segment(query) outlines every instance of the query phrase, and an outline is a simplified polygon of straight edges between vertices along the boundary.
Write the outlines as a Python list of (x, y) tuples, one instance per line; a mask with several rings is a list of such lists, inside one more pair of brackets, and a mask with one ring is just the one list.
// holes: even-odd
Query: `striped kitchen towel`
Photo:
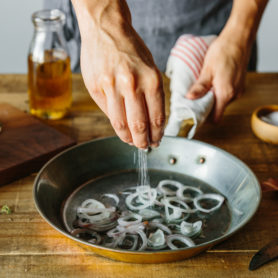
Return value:
[(170, 116), (164, 134), (170, 136), (184, 136), (184, 133), (190, 140), (195, 134), (197, 129), (205, 120), (209, 114), (214, 104), (214, 97), (211, 91), (201, 98), (196, 100), (190, 100), (185, 97), (190, 88), (199, 77), (203, 64), (206, 53), (210, 45), (216, 37), (215, 35), (205, 36), (199, 37), (191, 35), (182, 35), (178, 39), (169, 56), (166, 69), (166, 74), (170, 79), (171, 102), (170, 109)]

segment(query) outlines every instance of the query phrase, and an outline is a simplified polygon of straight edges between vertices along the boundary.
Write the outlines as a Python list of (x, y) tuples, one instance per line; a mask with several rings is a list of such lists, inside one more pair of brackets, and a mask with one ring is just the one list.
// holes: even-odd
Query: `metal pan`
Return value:
[(135, 148), (123, 143), (116, 137), (91, 141), (71, 148), (61, 153), (48, 162), (39, 172), (34, 182), (34, 198), (37, 209), (43, 218), (58, 231), (96, 253), (120, 261), (139, 263), (157, 263), (174, 261), (184, 259), (195, 255), (227, 238), (244, 226), (251, 218), (257, 210), (261, 197), (261, 192), (259, 184), (254, 174), (245, 164), (230, 154), (218, 148), (198, 141), (172, 137), (164, 137), (159, 148), (151, 150), (148, 154), (148, 166), (150, 170), (151, 185), (156, 185), (160, 179), (171, 178), (192, 185), (197, 183), (205, 191), (217, 191), (226, 197), (225, 204), (206, 226), (204, 238), (197, 241), (195, 247), (176, 250), (154, 251), (129, 251), (112, 249), (90, 243), (72, 236), (69, 232), (72, 228), (72, 223), (75, 217), (77, 207), (84, 200), (90, 198), (97, 198), (104, 193), (116, 193), (137, 183), (136, 163), (134, 158)]

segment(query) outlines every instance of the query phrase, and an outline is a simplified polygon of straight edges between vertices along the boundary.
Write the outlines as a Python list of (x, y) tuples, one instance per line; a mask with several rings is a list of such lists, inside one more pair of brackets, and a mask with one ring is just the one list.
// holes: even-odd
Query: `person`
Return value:
[[(212, 89), (215, 99), (213, 114), (215, 122), (220, 120), (226, 106), (243, 92), (244, 78), (248, 63), (251, 70), (255, 70), (256, 50), (253, 46), (261, 17), (268, 1), (264, 0), (130, 0), (72, 0), (74, 12), (68, 0), (61, 0), (59, 8), (63, 9), (68, 14), (66, 35), (71, 46), (77, 54), (79, 50), (78, 40), (82, 40), (80, 62), (81, 70), (86, 87), (94, 100), (109, 118), (116, 133), (124, 142), (134, 145), (139, 148), (145, 148), (149, 145), (154, 147), (158, 146), (163, 134), (165, 120), (164, 103), (164, 95), (161, 75), (159, 69), (164, 71), (167, 58), (170, 50), (178, 36), (184, 33), (191, 33), (196, 35), (219, 34), (218, 38), (214, 41), (207, 52), (202, 70), (198, 79), (188, 92), (187, 97), (191, 99), (200, 98)], [(78, 70), (78, 55), (72, 55), (73, 68)], [(53, 0), (47, 0), (48, 7), (53, 6)], [(79, 27), (80, 35), (75, 23), (75, 12)]]

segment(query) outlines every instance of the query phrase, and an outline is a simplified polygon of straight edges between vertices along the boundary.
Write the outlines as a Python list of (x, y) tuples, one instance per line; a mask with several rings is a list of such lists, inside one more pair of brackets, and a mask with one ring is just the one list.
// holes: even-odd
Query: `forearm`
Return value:
[(226, 25), (220, 35), (229, 41), (232, 41), (237, 44), (241, 48), (246, 48), (251, 47), (255, 39), (259, 24), (264, 10), (268, 1), (269, 0), (233, 0), (233, 6), (232, 11), (229, 19)]
[(92, 27), (95, 30), (108, 29), (112, 32), (124, 32), (125, 27), (127, 23), (131, 23), (131, 17), (128, 6), (125, 0), (72, 0), (72, 3), (76, 12), (77, 17), (80, 28), (81, 34), (86, 34), (88, 30), (92, 31)]

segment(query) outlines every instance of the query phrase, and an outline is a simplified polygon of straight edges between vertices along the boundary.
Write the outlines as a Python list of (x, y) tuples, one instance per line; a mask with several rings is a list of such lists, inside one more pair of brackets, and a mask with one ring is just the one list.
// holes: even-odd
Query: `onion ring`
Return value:
[[(121, 217), (118, 219), (118, 222), (120, 226), (126, 226), (130, 225), (139, 224), (142, 220), (142, 216), (138, 214), (132, 213), (131, 214)], [(136, 219), (132, 221), (129, 220), (132, 219)]]
[(160, 213), (158, 211), (150, 209), (148, 209), (146, 208), (141, 210), (137, 213), (140, 215), (141, 215), (144, 220), (148, 220), (158, 217), (160, 217)]
[(177, 188), (177, 190), (184, 187), (185, 186), (181, 183), (177, 181), (171, 180), (164, 180), (160, 181), (157, 187), (157, 190), (165, 195), (171, 196), (175, 196), (176, 195), (176, 191), (174, 191), (168, 188), (167, 190), (166, 186), (169, 185), (171, 185)]
[(147, 245), (147, 238), (145, 232), (141, 230), (138, 230), (137, 232), (141, 238), (142, 239), (142, 243), (139, 249), (138, 250), (138, 251), (142, 251), (146, 249)]
[(81, 221), (83, 220), (78, 218), (77, 225), (82, 228), (86, 228), (97, 232), (102, 232), (110, 230), (115, 227), (116, 227), (117, 223), (116, 219), (110, 218), (108, 222), (107, 219), (105, 221), (92, 223), (88, 222)]
[(136, 190), (137, 186), (135, 186), (127, 188), (121, 192), (119, 193), (123, 195), (128, 195), (134, 193)]
[(78, 207), (77, 209), (77, 213), (82, 214), (96, 214), (106, 212), (115, 212), (116, 210), (116, 208), (115, 207), (105, 208), (97, 208), (93, 209), (95, 208)]
[(152, 227), (158, 228), (163, 231), (170, 235), (171, 234), (172, 234), (171, 230), (165, 225), (161, 224), (162, 223), (155, 222), (151, 221), (153, 222), (149, 222), (148, 225), (148, 226), (154, 228)]
[[(106, 208), (105, 208), (104, 204), (94, 199), (87, 199), (82, 203), (80, 207), (76, 208), (78, 209), (76, 210), (84, 208), (91, 209), (91, 210), (90, 214), (94, 214), (92, 215), (87, 214), (89, 213), (77, 213), (77, 214), (80, 218), (84, 218), (88, 219), (91, 223), (93, 222), (102, 220), (106, 218), (109, 218), (110, 214), (110, 212), (105, 210)], [(104, 210), (103, 212), (99, 212), (100, 208)]]
[(147, 202), (146, 202), (143, 204), (136, 206), (135, 207), (132, 203), (132, 201), (135, 199), (139, 197), (139, 193), (135, 193), (128, 195), (126, 199), (125, 200), (126, 205), (129, 209), (137, 211), (135, 210), (141, 210), (146, 208), (152, 206), (155, 200), (156, 196), (153, 196), (153, 198)]
[(193, 223), (188, 223), (190, 222), (183, 221), (180, 225), (180, 230), (181, 234), (182, 234), (188, 237), (193, 237), (200, 234), (202, 229), (202, 221), (197, 221)]
[(182, 216), (182, 211), (180, 209), (172, 208), (171, 208), (173, 212), (171, 214), (170, 211), (170, 207), (165, 205), (165, 217), (168, 222), (171, 222), (172, 220), (176, 220), (181, 218)]
[(158, 247), (165, 246), (165, 242), (166, 242), (165, 236), (162, 230), (158, 229), (157, 228), (156, 232), (150, 235), (147, 242), (148, 246), (154, 247)]
[(116, 237), (122, 234), (123, 232), (118, 229), (119, 226), (116, 227), (111, 230), (110, 230), (107, 232), (107, 236), (112, 237)]
[(149, 203), (154, 204), (152, 203), (156, 200), (157, 194), (157, 190), (150, 187), (151, 186), (144, 185), (142, 185), (138, 187), (136, 191), (138, 194), (138, 199), (142, 204)]
[[(180, 210), (181, 212), (188, 213), (194, 213), (198, 210), (196, 209), (191, 209), (187, 203), (181, 200), (176, 197), (167, 197), (161, 200), (164, 205), (173, 209), (174, 210)], [(179, 207), (171, 204), (171, 202), (174, 202), (179, 204), (183, 207)]]
[(179, 248), (173, 244), (173, 241), (179, 241), (183, 243), (189, 247), (191, 247), (195, 246), (195, 244), (190, 238), (183, 235), (177, 234), (174, 234), (167, 236), (166, 240), (168, 247), (172, 250), (177, 250), (181, 248)]
[[(205, 194), (197, 196), (193, 201), (196, 208), (198, 210), (205, 213), (209, 213), (214, 211), (220, 208), (223, 203), (225, 199), (222, 195), (210, 193), (211, 194)], [(206, 209), (202, 207), (201, 206), (199, 203), (202, 199), (203, 200), (205, 199), (214, 200), (218, 202), (219, 203), (215, 206), (209, 209)]]
[(114, 200), (116, 204), (117, 207), (119, 203), (119, 201), (120, 201), (118, 196), (115, 194), (104, 194), (103, 197), (109, 198)]
[(187, 201), (193, 201), (193, 198), (191, 197), (184, 196), (184, 191), (192, 191), (197, 193), (198, 194), (197, 196), (201, 195), (202, 193), (203, 195), (203, 191), (195, 187), (191, 186), (185, 186), (180, 188), (179, 188), (176, 193), (176, 195), (180, 200)]
[(91, 238), (93, 239), (88, 240), (88, 242), (95, 244), (100, 244), (102, 239), (101, 240), (101, 236), (97, 233), (91, 230), (87, 229), (84, 229), (79, 228), (75, 229), (71, 231), (71, 235), (78, 237), (80, 237), (81, 234), (88, 234), (93, 237)]
[(132, 238), (133, 242), (132, 246), (129, 248), (121, 248), (127, 250), (132, 250), (130, 251), (136, 250), (136, 248), (138, 244), (138, 235), (131, 234), (127, 234), (123, 237), (121, 237), (121, 241), (117, 243), (119, 244), (117, 245), (121, 245), (125, 244), (123, 242), (128, 238)]
[(105, 246), (111, 248), (116, 248), (121, 241), (122, 243), (122, 241), (125, 236), (124, 234), (120, 234), (118, 237), (114, 237), (112, 241), (113, 242), (106, 243)]

